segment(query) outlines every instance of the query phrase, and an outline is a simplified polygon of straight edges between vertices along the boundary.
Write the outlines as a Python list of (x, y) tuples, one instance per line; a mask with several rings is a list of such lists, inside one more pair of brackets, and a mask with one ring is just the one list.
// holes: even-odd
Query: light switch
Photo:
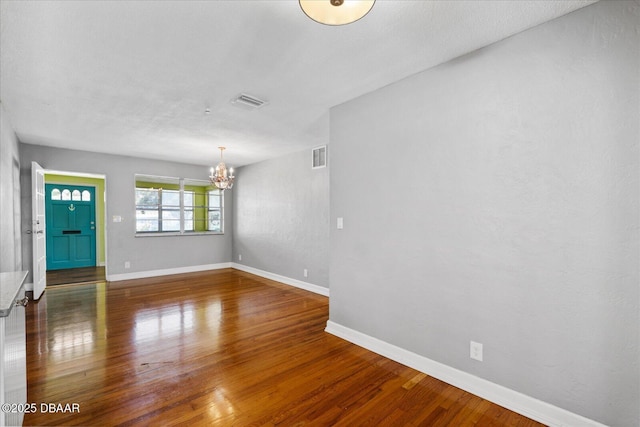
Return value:
[(338, 217), (337, 220), (337, 229), (343, 229), (344, 223), (343, 224), (343, 219), (342, 217)]
[(118, 223), (122, 222), (122, 217), (119, 215), (114, 215), (113, 217), (113, 221), (114, 223)]

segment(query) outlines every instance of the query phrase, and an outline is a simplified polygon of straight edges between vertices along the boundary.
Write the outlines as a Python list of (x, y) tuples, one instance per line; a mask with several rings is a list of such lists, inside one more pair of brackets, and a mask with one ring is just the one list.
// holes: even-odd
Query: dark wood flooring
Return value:
[(540, 424), (480, 398), (324, 332), (329, 313), (328, 298), (232, 269), (119, 282), (109, 282), (49, 288), (38, 302), (27, 306), (27, 354), (28, 402), (60, 404), (55, 411), (37, 411), (25, 415), (24, 425), (149, 426), (508, 426), (534, 427)]
[(54, 285), (59, 285), (98, 282), (98, 281), (105, 281), (105, 267), (87, 267), (83, 268), (79, 268), (58, 270), (50, 270), (46, 272), (46, 276), (47, 286)]

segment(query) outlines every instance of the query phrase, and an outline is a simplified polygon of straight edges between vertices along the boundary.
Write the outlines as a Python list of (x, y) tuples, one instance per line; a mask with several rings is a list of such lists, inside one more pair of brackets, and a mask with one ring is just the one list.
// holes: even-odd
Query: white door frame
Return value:
[[(99, 196), (97, 195), (98, 191), (96, 186), (96, 197), (104, 197), (104, 209), (103, 218), (99, 218), (97, 214), (97, 203), (96, 206), (96, 228), (98, 229), (99, 221), (103, 221), (104, 227), (104, 231), (103, 235), (97, 236), (101, 233), (96, 233), (96, 257), (98, 252), (98, 246), (102, 238), (104, 242), (104, 256), (105, 278), (108, 271), (108, 250), (107, 243), (108, 245), (107, 236), (108, 232), (107, 209), (107, 177), (103, 174), (98, 174), (75, 172), (59, 170), (45, 169), (46, 174), (68, 176), (84, 178), (98, 179), (104, 181), (104, 193)], [(96, 261), (97, 265), (102, 265), (97, 258)], [(47, 183), (57, 183), (53, 180)], [(81, 184), (83, 185), (92, 186), (91, 184)]]
[[(34, 299), (38, 299), (46, 287), (46, 241), (45, 210), (44, 206), (45, 198), (45, 192), (44, 187), (45, 183), (44, 176), (45, 173), (50, 174), (100, 179), (104, 181), (104, 193), (99, 197), (104, 197), (104, 217), (99, 219), (96, 217), (96, 227), (99, 220), (104, 221), (104, 235), (99, 237), (104, 239), (105, 277), (108, 273), (107, 226), (108, 226), (107, 215), (107, 201), (106, 197), (107, 185), (107, 180), (106, 175), (55, 170), (44, 169), (37, 162), (32, 162), (32, 218), (36, 218), (35, 208), (36, 210), (38, 192), (35, 187), (38, 183), (34, 171), (37, 170), (42, 176), (41, 182), (42, 188), (40, 192), (42, 199), (41, 215), (40, 224), (43, 232), (39, 233), (36, 229), (36, 222), (37, 220), (33, 219), (33, 227), (32, 231), (33, 235), (33, 284), (29, 283), (25, 284), (25, 289), (34, 292)], [(36, 273), (38, 263), (43, 263), (38, 271), (42, 276), (37, 279), (42, 282), (40, 286), (41, 289), (39, 293), (36, 292)], [(44, 242), (44, 249), (36, 255), (37, 236), (41, 236), (41, 241)], [(38, 257), (36, 262), (36, 256)]]

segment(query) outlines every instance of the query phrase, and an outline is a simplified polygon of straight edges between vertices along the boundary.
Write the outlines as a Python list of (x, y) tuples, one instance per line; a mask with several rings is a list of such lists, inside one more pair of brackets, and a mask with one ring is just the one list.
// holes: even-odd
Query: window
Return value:
[(220, 190), (210, 190), (207, 195), (208, 199), (207, 212), (207, 230), (214, 231), (221, 230), (222, 222), (222, 217), (221, 204), (222, 200), (220, 196)]
[[(207, 181), (189, 180), (184, 180), (185, 202), (185, 217), (192, 221), (190, 230), (195, 232), (214, 233), (223, 233), (221, 217), (222, 219), (222, 192)], [(211, 211), (217, 211), (220, 221), (213, 223), (209, 220)], [(184, 222), (186, 228), (187, 221)]]
[(180, 215), (179, 190), (175, 190), (160, 188), (136, 188), (136, 221), (137, 227), (136, 231), (141, 232), (147, 232), (180, 231)]
[(222, 192), (211, 185), (207, 181), (140, 175), (136, 175), (135, 195), (136, 215), (136, 234), (196, 234), (223, 233), (223, 205)]
[(194, 222), (194, 191), (190, 191), (184, 190), (184, 231), (195, 231)]
[(74, 190), (71, 193), (69, 189), (65, 189), (61, 192), (59, 188), (53, 188), (51, 191), (51, 200), (61, 200), (84, 201), (91, 201), (91, 192), (87, 190), (83, 190), (81, 194), (79, 190)]

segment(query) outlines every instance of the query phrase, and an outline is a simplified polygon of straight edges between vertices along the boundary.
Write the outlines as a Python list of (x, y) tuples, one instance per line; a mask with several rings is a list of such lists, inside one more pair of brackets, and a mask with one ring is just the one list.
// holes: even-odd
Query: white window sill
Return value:
[(204, 231), (206, 232), (182, 232), (184, 233), (178, 232), (150, 232), (136, 233), (134, 237), (156, 237), (179, 236), (191, 236), (214, 235), (223, 235), (225, 232), (210, 232)]

